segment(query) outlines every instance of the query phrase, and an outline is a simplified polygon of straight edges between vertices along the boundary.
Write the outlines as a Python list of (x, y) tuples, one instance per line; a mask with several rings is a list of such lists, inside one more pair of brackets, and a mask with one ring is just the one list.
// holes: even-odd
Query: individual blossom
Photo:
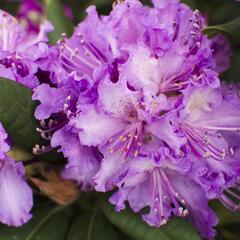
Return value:
[[(239, 188), (240, 184), (239, 180), (240, 172), (239, 157), (240, 151), (240, 129), (238, 128), (234, 129), (233, 126), (230, 130), (228, 125), (228, 129), (225, 129), (225, 131), (221, 131), (219, 136), (225, 139), (228, 143), (229, 150), (228, 155), (226, 159), (227, 164), (226, 169), (230, 170), (234, 173), (234, 177), (235, 181), (230, 187), (229, 189), (225, 189), (224, 193), (219, 198), (223, 205), (232, 211), (239, 211), (240, 207), (239, 198), (240, 200), (239, 192)], [(237, 112), (240, 104), (239, 84), (230, 84), (222, 83), (222, 93), (223, 101), (227, 104)], [(236, 117), (237, 113), (231, 117)], [(238, 119), (238, 126), (240, 122)]]
[(118, 191), (110, 198), (110, 202), (116, 205), (116, 210), (119, 211), (126, 207), (126, 200), (134, 212), (139, 212), (144, 208), (148, 207), (149, 211), (142, 214), (142, 218), (151, 226), (158, 227), (165, 224), (173, 214), (180, 217), (185, 217), (189, 218), (201, 234), (202, 238), (213, 238), (216, 232), (213, 228), (218, 222), (217, 217), (208, 205), (208, 200), (202, 188), (193, 180), (187, 174), (190, 168), (185, 166), (185, 164), (177, 164), (172, 161), (169, 155), (166, 159), (162, 159), (160, 163), (153, 162), (146, 158), (139, 158), (133, 161), (131, 161), (127, 175), (118, 183)]
[[(228, 188), (234, 185), (238, 177), (238, 173), (240, 165), (238, 149), (239, 149), (239, 143), (240, 115), (238, 108), (231, 100), (226, 101), (223, 97), (225, 93), (220, 89), (215, 89), (207, 87), (209, 88), (199, 88), (186, 90), (183, 101), (185, 106), (180, 112), (181, 123), (180, 126), (181, 130), (186, 134), (187, 142), (191, 152), (190, 159), (195, 159), (192, 169), (193, 177), (205, 190), (209, 198), (215, 198), (220, 196), (224, 189)], [(240, 99), (237, 100), (240, 104)]]
[[(20, 4), (17, 16), (17, 18), (21, 24), (22, 25), (23, 25), (26, 30), (26, 31), (37, 34), (39, 32), (41, 24), (45, 22), (46, 16), (46, 10), (41, 2), (37, 0), (22, 0)], [(69, 20), (73, 21), (74, 15), (73, 17), (73, 12), (70, 6), (66, 4), (64, 6), (64, 12), (66, 16)]]
[(36, 87), (39, 83), (38, 79), (36, 74), (39, 68), (38, 60), (47, 57), (48, 53), (47, 39), (47, 33), (52, 30), (52, 25), (48, 22), (43, 23), (40, 27), (39, 34), (29, 33), (23, 29), (23, 28), (14, 17), (3, 11), (0, 11), (0, 76), (5, 77), (25, 85), (30, 88)]
[(74, 19), (74, 14), (71, 7), (67, 4), (65, 2), (64, 7), (64, 12), (66, 17), (71, 21), (75, 20)]
[(28, 221), (31, 217), (30, 211), (32, 207), (33, 203), (32, 191), (24, 179), (24, 175), (25, 173), (23, 165), (21, 162), (15, 162), (11, 157), (7, 156), (7, 152), (11, 149), (8, 142), (8, 136), (2, 125), (0, 123), (0, 165), (1, 163), (0, 172), (0, 204), (1, 208), (0, 215), (0, 220), (1, 222), (10, 226), (18, 227), (22, 225)]
[(44, 22), (45, 14), (44, 8), (43, 7), (38, 0), (23, 0), (20, 5), (19, 10), (17, 16), (17, 18), (19, 21), (24, 27), (28, 32), (38, 33), (40, 29), (40, 25)]
[[(41, 103), (37, 108), (35, 112), (35, 117), (41, 121), (41, 128), (38, 130), (44, 138), (51, 141), (51, 146), (41, 148), (38, 146), (32, 150), (36, 154), (40, 154), (50, 150), (56, 147), (60, 147), (59, 151), (61, 151), (68, 160), (66, 167), (62, 174), (63, 178), (73, 179), (80, 185), (82, 190), (87, 190), (92, 189), (94, 184), (92, 178), (95, 175), (99, 168), (99, 164), (102, 157), (97, 148), (93, 147), (83, 146), (79, 140), (78, 135), (73, 131), (71, 126), (69, 126), (69, 118), (75, 114), (77, 110), (76, 107), (79, 95), (86, 95), (86, 99), (89, 97), (87, 93), (89, 90), (90, 84), (87, 79), (80, 79), (75, 73), (68, 75), (60, 70), (60, 71), (50, 74), (50, 78), (58, 83), (58, 89), (54, 83), (51, 87), (47, 84), (42, 84), (35, 89), (35, 93), (33, 95), (33, 99), (41, 101)], [(49, 63), (51, 67), (58, 63)]]

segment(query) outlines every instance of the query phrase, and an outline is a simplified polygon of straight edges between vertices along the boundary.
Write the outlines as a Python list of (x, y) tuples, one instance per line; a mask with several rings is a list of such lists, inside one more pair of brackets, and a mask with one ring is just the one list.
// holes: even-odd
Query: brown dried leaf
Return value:
[(61, 179), (57, 171), (52, 169), (41, 169), (41, 175), (47, 180), (43, 180), (36, 177), (33, 177), (29, 176), (30, 181), (36, 185), (42, 193), (51, 199), (59, 204), (64, 205), (68, 205), (72, 203), (78, 196), (79, 192), (79, 188), (78, 187), (74, 182), (69, 180)]

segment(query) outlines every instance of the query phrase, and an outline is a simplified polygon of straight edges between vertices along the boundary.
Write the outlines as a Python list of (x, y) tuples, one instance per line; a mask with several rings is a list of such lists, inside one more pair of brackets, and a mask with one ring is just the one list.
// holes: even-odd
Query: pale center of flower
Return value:
[(153, 83), (157, 83), (158, 79), (159, 79), (158, 72), (158, 60), (150, 55), (150, 53), (147, 49), (147, 48), (142, 47), (138, 47), (137, 49), (132, 56), (130, 64), (130, 69), (133, 74), (140, 80), (140, 84), (144, 86), (145, 87), (152, 86)]
[(202, 90), (200, 89), (195, 90), (191, 95), (186, 106), (186, 112), (188, 113), (191, 120), (194, 121), (198, 119), (202, 111), (203, 112), (208, 112), (212, 110), (212, 107), (215, 103), (216, 105), (216, 99), (211, 99), (212, 94), (213, 95), (215, 96), (216, 95), (212, 92), (215, 91), (211, 88), (206, 88)]

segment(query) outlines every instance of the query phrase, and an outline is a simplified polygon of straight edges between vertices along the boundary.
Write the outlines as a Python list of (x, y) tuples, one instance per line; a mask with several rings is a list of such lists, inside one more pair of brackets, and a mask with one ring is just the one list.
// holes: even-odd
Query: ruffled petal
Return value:
[(240, 115), (239, 108), (227, 102), (223, 102), (219, 108), (215, 109), (211, 114), (205, 113), (202, 114), (200, 119), (198, 121), (198, 126), (200, 126), (210, 130), (222, 130), (233, 131), (238, 132), (240, 127)]
[[(152, 23), (152, 19), (147, 8), (143, 8), (143, 5), (137, 0), (128, 0), (114, 6), (112, 11), (109, 16), (104, 17), (104, 27), (103, 32), (110, 43), (114, 54), (117, 55), (119, 54), (123, 45), (128, 44), (136, 43), (140, 40), (141, 41), (144, 37), (145, 29), (144, 24), (147, 20)], [(131, 34), (128, 33), (131, 32)]]
[(172, 3), (179, 3), (179, 0), (152, 0), (153, 3), (155, 7), (159, 9), (166, 8), (166, 6), (171, 4)]
[[(158, 62), (157, 59), (152, 56), (150, 50), (144, 46), (143, 45), (139, 45), (136, 49), (136, 46), (132, 46), (129, 50), (130, 54), (130, 57), (127, 63), (123, 66), (123, 70), (127, 75), (123, 78), (128, 79), (129, 84), (135, 88), (136, 89), (147, 89), (151, 88), (151, 89), (156, 91), (158, 90), (158, 86), (160, 83), (158, 66)], [(144, 65), (141, 63), (145, 63)]]
[(97, 150), (93, 148), (85, 147), (87, 146), (82, 146), (77, 135), (71, 134), (66, 127), (55, 132), (51, 141), (51, 145), (54, 147), (61, 147), (59, 151), (63, 152), (64, 156), (68, 159), (68, 163), (62, 173), (63, 178), (74, 180), (81, 186), (82, 190), (87, 190), (92, 189), (95, 184), (92, 179), (94, 175), (95, 175), (99, 168), (99, 164), (101, 157)]
[(35, 115), (36, 119), (45, 119), (49, 118), (52, 113), (56, 113), (63, 109), (64, 105), (65, 102), (68, 95), (66, 93), (63, 89), (53, 88), (51, 87), (47, 84), (43, 84), (34, 89), (33, 100), (38, 100), (42, 103), (36, 108)]
[(181, 155), (181, 147), (183, 147), (186, 143), (186, 138), (185, 138), (179, 133), (178, 132), (174, 125), (178, 122), (174, 122), (174, 118), (169, 117), (165, 117), (159, 118), (155, 120), (147, 126), (146, 127), (146, 131), (150, 132), (151, 133), (155, 136), (162, 141), (163, 141), (168, 144), (168, 146), (174, 150), (178, 155)]
[(8, 143), (8, 135), (3, 127), (1, 123), (0, 124), (0, 159), (4, 158), (5, 154), (10, 150), (10, 145)]
[[(44, 23), (40, 25), (40, 29), (38, 33), (39, 34), (27, 34), (26, 32), (26, 35), (24, 39), (18, 39), (20, 40), (24, 40), (23, 44), (20, 44), (16, 46), (17, 47), (17, 51), (21, 52), (25, 52), (28, 49), (35, 45), (40, 45), (45, 42), (48, 42), (48, 33), (54, 30), (53, 26), (49, 21), (45, 21)], [(25, 53), (28, 54), (28, 52)], [(36, 54), (35, 52), (34, 54)]]
[(33, 198), (31, 189), (23, 179), (24, 171), (23, 165), (20, 163), (15, 163), (11, 158), (6, 158), (1, 160), (0, 179), (0, 204), (1, 208), (0, 215), (0, 221), (5, 224), (12, 226), (18, 227), (22, 225), (28, 221), (32, 217), (30, 213), (29, 213), (32, 207), (33, 203)]
[(128, 164), (126, 160), (125, 162), (121, 153), (116, 152), (116, 153), (106, 155), (103, 159), (101, 165), (99, 172), (94, 176), (94, 180), (96, 184), (96, 185), (95, 189), (98, 191), (105, 192), (113, 189), (122, 179), (127, 172), (127, 166)]
[(104, 113), (109, 114), (115, 117), (125, 118), (126, 120), (131, 118), (133, 117), (129, 116), (131, 114), (136, 116), (137, 115), (136, 108), (137, 103), (140, 98), (139, 93), (129, 90), (126, 85), (121, 82), (113, 83), (111, 81), (107, 81), (107, 82), (100, 83), (98, 89), (98, 107), (100, 111)]
[(7, 79), (16, 80), (16, 79), (13, 73), (10, 69), (5, 67), (6, 66), (0, 65), (0, 76)]
[(110, 138), (123, 129), (126, 124), (120, 119), (115, 118), (102, 114), (99, 113), (94, 106), (90, 105), (83, 110), (82, 111), (76, 118), (71, 119), (70, 123), (69, 124), (75, 128), (79, 135), (80, 140), (83, 145), (94, 146), (101, 145), (99, 144), (104, 145)]
[(180, 193), (183, 198), (186, 202), (186, 206), (190, 214), (189, 217), (192, 222), (201, 234), (201, 237), (211, 239), (216, 236), (216, 231), (213, 227), (217, 225), (218, 221), (216, 214), (213, 211), (208, 205), (208, 200), (204, 193), (203, 189), (197, 184), (195, 182), (184, 176), (179, 175), (173, 172), (169, 172), (168, 175), (169, 180), (173, 186), (176, 191)]
[(1, 10), (0, 13), (0, 22), (1, 26), (3, 26), (0, 30), (0, 49), (4, 51), (8, 51), (13, 52), (16, 50), (16, 45), (20, 36), (24, 36), (24, 30), (20, 24), (18, 24), (17, 20), (12, 16), (6, 12)]
[(68, 72), (76, 71), (80, 75), (86, 75), (92, 78), (99, 70), (98, 68), (103, 64), (108, 62), (112, 58), (112, 54), (111, 45), (108, 40), (105, 36), (104, 32), (106, 32), (103, 23), (100, 19), (97, 12), (95, 7), (92, 6), (87, 9), (87, 16), (85, 20), (77, 26), (73, 36), (69, 39), (64, 38), (60, 43), (59, 47), (60, 53), (60, 60), (64, 69)]
[[(130, 206), (134, 212), (138, 212), (145, 207), (149, 207), (149, 212), (142, 214), (142, 218), (151, 226), (158, 227), (166, 223), (172, 214), (183, 217), (188, 217), (197, 228), (203, 237), (212, 238), (217, 234), (213, 228), (217, 223), (217, 217), (208, 206), (208, 200), (202, 188), (189, 177), (181, 174), (176, 171), (171, 169), (172, 166), (167, 163), (161, 167), (153, 166), (150, 161), (146, 159), (138, 159), (130, 163), (127, 175), (118, 183), (119, 190), (110, 198), (110, 202), (116, 205), (116, 210), (120, 211), (125, 208), (126, 201), (128, 201)], [(192, 196), (193, 190), (196, 195)]]
[(31, 89), (32, 89), (38, 86), (39, 84), (38, 78), (35, 75), (31, 74), (32, 75), (28, 75), (24, 77), (20, 77), (19, 75), (15, 75), (17, 76), (15, 77), (17, 82), (24, 85), (25, 86), (26, 86)]
[(182, 115), (185, 115), (184, 118), (188, 117), (188, 121), (193, 122), (191, 123), (197, 122), (203, 113), (205, 112), (209, 113), (222, 104), (222, 97), (220, 89), (216, 89), (208, 87), (204, 87), (206, 88), (189, 88), (184, 91), (184, 96), (183, 103), (185, 107), (183, 111), (181, 111)]
[(184, 110), (188, 115), (188, 119), (187, 121), (195, 126), (210, 130), (219, 131), (224, 130), (237, 132), (240, 126), (240, 114), (238, 110), (238, 106), (228, 101), (224, 101), (223, 96), (221, 89), (214, 89), (209, 87), (207, 88), (203, 88), (190, 90), (190, 94), (186, 92), (185, 98), (187, 99), (186, 104), (186, 109)]

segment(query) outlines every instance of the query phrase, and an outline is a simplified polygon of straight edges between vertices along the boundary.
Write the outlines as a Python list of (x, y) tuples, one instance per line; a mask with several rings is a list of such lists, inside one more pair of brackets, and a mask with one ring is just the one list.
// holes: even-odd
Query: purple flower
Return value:
[(215, 236), (215, 231), (212, 227), (216, 225), (218, 221), (216, 216), (208, 206), (208, 200), (204, 193), (203, 189), (183, 172), (180, 165), (173, 164), (170, 159), (163, 160), (160, 165), (153, 164), (149, 159), (142, 159), (140, 158), (135, 161), (131, 161), (127, 175), (118, 183), (119, 190), (111, 197), (110, 202), (116, 205), (116, 210), (120, 211), (120, 210), (125, 208), (125, 201), (128, 201), (134, 212), (138, 212), (145, 207), (149, 207), (150, 209), (148, 213), (142, 214), (142, 218), (151, 226), (160, 226), (166, 224), (171, 215), (173, 214), (180, 217), (188, 217), (201, 232), (203, 238), (211, 238)]
[[(58, 85), (58, 89), (56, 86), (50, 86), (47, 84), (43, 84), (34, 89), (33, 99), (40, 100), (41, 104), (37, 108), (35, 112), (35, 118), (42, 120), (42, 129), (39, 130), (44, 138), (51, 139), (51, 146), (43, 149), (35, 148), (34, 153), (40, 153), (53, 148), (60, 146), (60, 150), (68, 160), (66, 167), (62, 174), (64, 178), (66, 178), (74, 180), (81, 186), (82, 190), (88, 190), (92, 188), (94, 184), (92, 179), (99, 168), (100, 161), (102, 157), (98, 150), (93, 147), (83, 146), (79, 140), (78, 135), (73, 131), (71, 126), (68, 124), (71, 117), (77, 113), (76, 105), (79, 97), (85, 95), (88, 99), (88, 90), (91, 85), (88, 81), (89, 80), (78, 76), (74, 73), (67, 75), (63, 72), (59, 71), (51, 75)], [(56, 63), (50, 64), (50, 68), (55, 64)], [(50, 118), (49, 122), (44, 120)], [(58, 77), (63, 75), (63, 78)]]
[(24, 179), (24, 168), (21, 162), (16, 163), (14, 160), (7, 156), (7, 152), (11, 149), (7, 142), (8, 136), (4, 129), (0, 123), (0, 204), (1, 208), (0, 215), (0, 221), (5, 224), (17, 227), (22, 225), (28, 221), (31, 217), (30, 211), (32, 207), (33, 203), (32, 191)]
[[(238, 106), (224, 100), (223, 95), (220, 89), (204, 88), (198, 88), (196, 89), (190, 89), (185, 93), (185, 97), (183, 101), (185, 106), (180, 112), (180, 118), (182, 119), (181, 130), (185, 133), (191, 152), (190, 158), (196, 158), (193, 167), (194, 178), (206, 191), (209, 198), (213, 198), (220, 195), (224, 189), (232, 186), (236, 181), (236, 177), (238, 176), (236, 167), (231, 166), (234, 162), (240, 164), (238, 157), (235, 152), (239, 147), (240, 114), (238, 110)], [(202, 158), (202, 162), (198, 160)]]
[[(239, 174), (238, 145), (231, 138), (238, 139), (239, 119), (239, 97), (222, 89), (218, 76), (219, 72), (227, 68), (228, 62), (222, 62), (221, 48), (217, 48), (213, 56), (213, 43), (201, 33), (206, 21), (198, 11), (193, 11), (185, 5), (176, 0), (168, 1), (153, 1), (154, 8), (143, 6), (138, 0), (128, 0), (115, 5), (109, 16), (98, 16), (95, 7), (88, 8), (86, 19), (79, 24), (71, 38), (64, 37), (59, 41), (58, 46), (50, 49), (51, 55), (47, 61), (43, 60), (41, 64), (49, 74), (49, 81), (34, 89), (33, 99), (41, 102), (35, 113), (36, 118), (42, 120), (42, 129), (38, 129), (44, 138), (51, 139), (51, 148), (60, 146), (60, 150), (69, 161), (62, 176), (77, 181), (85, 191), (94, 187), (98, 191), (104, 192), (119, 188), (111, 199), (119, 211), (124, 208), (127, 200), (135, 213), (148, 206), (150, 211), (143, 216), (143, 220), (152, 226), (158, 227), (166, 222), (173, 215), (189, 218), (196, 226), (203, 237), (212, 238), (216, 232), (211, 228), (217, 224), (216, 216), (208, 206), (208, 200), (214, 198), (227, 202), (225, 190), (237, 184)], [(189, 189), (193, 189), (195, 194), (193, 197)], [(37, 152), (44, 150), (37, 148)]]
[(30, 211), (32, 207), (33, 203), (32, 190), (24, 180), (23, 178), (24, 174), (24, 169), (22, 164), (14, 162), (12, 159), (6, 156), (4, 159), (0, 159), (1, 164), (0, 177), (0, 196), (1, 194), (0, 201), (1, 208), (0, 215), (0, 221), (5, 224), (17, 227), (22, 225), (26, 223), (31, 217)]
[[(40, 26), (44, 21), (46, 17), (46, 12), (44, 6), (37, 0), (22, 0), (19, 9), (17, 16), (17, 17), (19, 21), (24, 27), (27, 31), (33, 33), (37, 33), (39, 32)], [(74, 16), (71, 7), (66, 4), (64, 4), (64, 12), (66, 16), (69, 20), (73, 21)]]
[(64, 4), (64, 12), (67, 18), (72, 21), (74, 20), (74, 14), (71, 8), (68, 4)]
[(84, 146), (81, 145), (77, 136), (72, 134), (68, 131), (67, 127), (63, 127), (65, 128), (59, 130), (54, 134), (52, 138), (51, 143), (53, 147), (61, 146), (60, 152), (61, 150), (69, 162), (66, 167), (62, 174), (64, 178), (75, 180), (81, 186), (82, 190), (88, 190), (92, 188), (93, 184), (93, 177), (96, 173), (99, 167), (99, 162), (101, 157), (97, 149)]
[(38, 33), (39, 34), (31, 34), (25, 31), (15, 18), (3, 11), (0, 11), (0, 26), (1, 24), (0, 33), (0, 68), (1, 66), (0, 76), (9, 78), (20, 83), (32, 88), (39, 84), (38, 80), (35, 74), (37, 73), (39, 67), (38, 60), (42, 58), (47, 57), (48, 51), (48, 47), (46, 43), (48, 41), (47, 34), (50, 31), (52, 31), (52, 27), (50, 23), (46, 22), (42, 24)]
[(43, 6), (36, 0), (23, 0), (21, 4), (20, 5), (17, 17), (18, 18), (20, 22), (28, 32), (38, 33), (39, 32), (39, 28), (43, 21), (44, 21), (45, 13)]

